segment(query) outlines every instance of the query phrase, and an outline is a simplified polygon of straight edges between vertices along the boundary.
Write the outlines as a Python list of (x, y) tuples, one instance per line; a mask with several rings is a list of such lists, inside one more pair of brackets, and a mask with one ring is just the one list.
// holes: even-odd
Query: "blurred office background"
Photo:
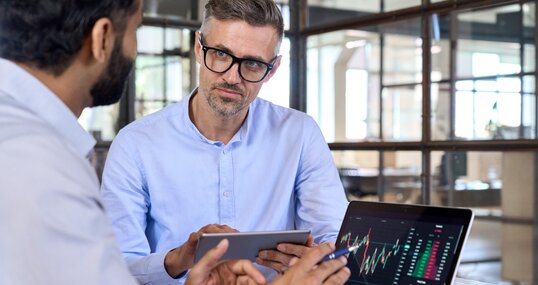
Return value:
[[(276, 75), (262, 89), (260, 97), (281, 105), (304, 111), (317, 120), (332, 151), (349, 199), (471, 207), (477, 215), (469, 243), (464, 250), (459, 276), (501, 284), (538, 284), (538, 164), (536, 78), (537, 52), (536, 1), (486, 0), (277, 0), (285, 18), (286, 33), (281, 51), (283, 61)], [(117, 105), (86, 110), (79, 122), (99, 140), (93, 162), (99, 174), (102, 169), (108, 147), (119, 129), (132, 121), (182, 99), (197, 85), (197, 66), (193, 53), (194, 33), (200, 26), (204, 1), (186, 0), (146, 0), (144, 22), (138, 33), (139, 52), (135, 70), (129, 82), (128, 94)]]

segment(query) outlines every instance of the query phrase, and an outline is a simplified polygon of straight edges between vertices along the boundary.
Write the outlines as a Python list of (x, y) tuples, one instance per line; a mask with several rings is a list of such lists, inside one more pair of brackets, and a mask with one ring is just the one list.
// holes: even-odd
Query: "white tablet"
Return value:
[(306, 243), (310, 230), (288, 230), (286, 231), (260, 231), (250, 232), (228, 233), (203, 234), (199, 239), (195, 255), (195, 262), (202, 258), (205, 253), (216, 246), (223, 239), (228, 239), (229, 243), (228, 249), (221, 259), (247, 259), (254, 262), (260, 250), (275, 249), (279, 243), (307, 244)]

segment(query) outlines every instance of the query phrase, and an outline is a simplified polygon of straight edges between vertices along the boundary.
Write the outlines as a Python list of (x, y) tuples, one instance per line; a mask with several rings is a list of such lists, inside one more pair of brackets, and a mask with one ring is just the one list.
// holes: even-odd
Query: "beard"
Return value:
[(126, 89), (127, 83), (127, 79), (134, 65), (134, 59), (130, 59), (123, 54), (123, 44), (120, 38), (118, 37), (115, 42), (109, 63), (105, 71), (91, 89), (90, 93), (93, 99), (92, 107), (101, 106), (113, 104), (119, 101)]
[(245, 97), (241, 95), (239, 99), (223, 98), (219, 96), (212, 92), (214, 90), (218, 88), (222, 88), (234, 91), (244, 95), (244, 93), (238, 86), (223, 83), (213, 85), (209, 92), (207, 92), (205, 96), (209, 106), (215, 112), (222, 116), (227, 118), (231, 117), (235, 115), (245, 107)]

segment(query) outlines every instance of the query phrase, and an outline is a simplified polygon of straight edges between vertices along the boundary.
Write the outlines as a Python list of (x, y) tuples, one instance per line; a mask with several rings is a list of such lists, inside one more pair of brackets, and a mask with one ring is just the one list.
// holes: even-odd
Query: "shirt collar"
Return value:
[(34, 114), (53, 129), (78, 153), (82, 156), (88, 157), (91, 153), (95, 144), (95, 139), (80, 126), (75, 115), (69, 110), (67, 106), (40, 81), (26, 71), (10, 61), (0, 58), (0, 92), (3, 93), (17, 101), (22, 106)]

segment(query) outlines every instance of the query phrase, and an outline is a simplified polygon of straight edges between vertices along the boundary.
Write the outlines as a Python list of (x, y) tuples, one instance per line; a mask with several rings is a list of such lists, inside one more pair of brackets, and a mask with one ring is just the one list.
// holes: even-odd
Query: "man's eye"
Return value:
[(243, 63), (247, 68), (255, 70), (256, 69), (261, 69), (263, 66), (263, 64), (259, 62), (255, 61), (244, 61)]
[(216, 56), (221, 58), (229, 56), (225, 53), (225, 52), (217, 50), (216, 52), (215, 50), (215, 54)]

